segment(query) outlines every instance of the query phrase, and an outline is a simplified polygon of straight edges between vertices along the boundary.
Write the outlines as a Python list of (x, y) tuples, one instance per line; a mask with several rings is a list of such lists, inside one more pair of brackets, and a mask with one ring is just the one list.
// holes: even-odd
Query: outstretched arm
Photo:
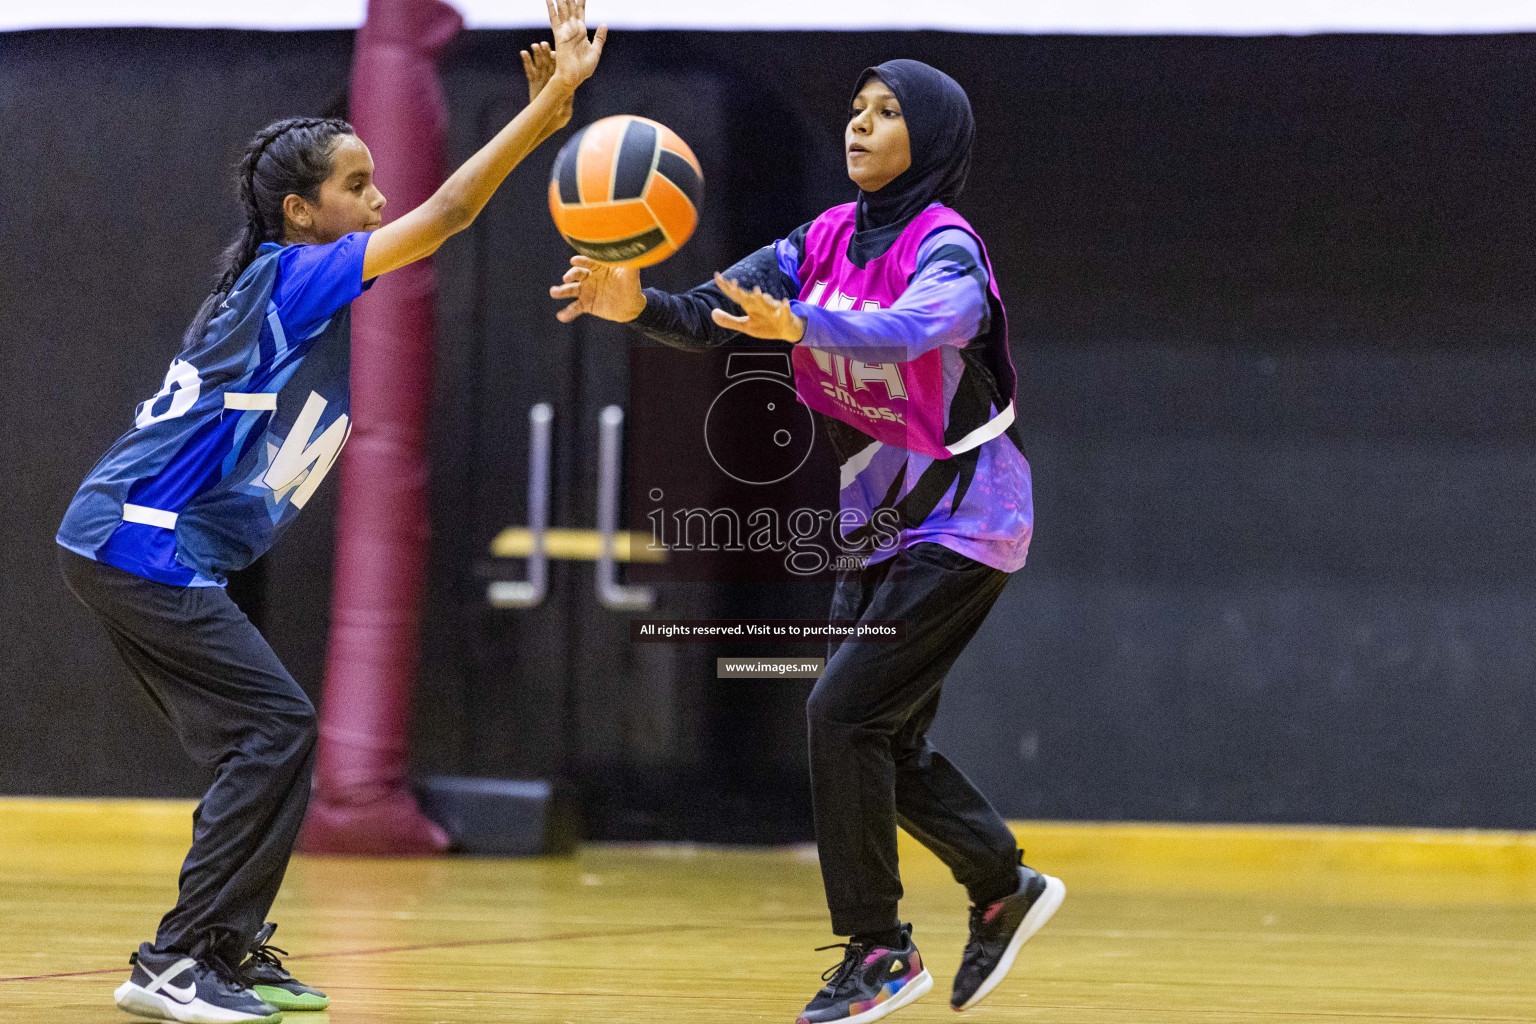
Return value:
[(598, 28), (595, 38), (589, 40), (585, 22), (585, 0), (546, 0), (554, 39), (554, 72), (529, 105), (447, 179), (425, 203), (374, 232), (369, 238), (364, 260), (363, 279), (368, 280), (433, 254), (446, 238), (470, 225), (506, 177), (550, 132), (549, 125), (567, 104), (577, 87), (595, 71), (606, 37), (606, 25)]
[[(641, 286), (638, 270), (607, 265), (576, 255), (561, 284), (550, 288), (551, 297), (574, 300), (556, 314), (562, 322), (569, 322), (585, 313), (628, 325), (652, 339), (679, 348), (708, 348), (731, 343), (742, 336), (735, 329), (720, 324), (713, 316), (715, 310), (738, 314), (741, 308), (722, 290), (717, 277), (679, 295)], [(725, 271), (725, 277), (759, 287), (766, 294), (787, 299), (799, 294), (798, 270), (807, 225), (796, 230), (788, 238), (754, 252)]]
[[(718, 316), (739, 313), (741, 309), (720, 285), (722, 275), (717, 273), (711, 280), (680, 294), (671, 294), (655, 289), (645, 289), (646, 306), (630, 325), (651, 339), (679, 348), (712, 348), (743, 340), (751, 342), (732, 327), (723, 325)], [(784, 272), (776, 256), (776, 246), (767, 246), (749, 255), (725, 271), (723, 276), (755, 286), (765, 294), (787, 299), (798, 293), (798, 283)]]
[(723, 280), (720, 287), (741, 307), (741, 316), (731, 316), (721, 310), (712, 314), (716, 323), (757, 338), (783, 340), (867, 362), (908, 362), (941, 345), (962, 346), (986, 330), (991, 314), (987, 296), (988, 274), (975, 239), (960, 229), (945, 229), (930, 236), (919, 249), (917, 268), (906, 289), (889, 309), (859, 310), (827, 309), (800, 301), (784, 301), (737, 281)]
[[(556, 69), (555, 58), (549, 43), (536, 43), (528, 50), (519, 51), (529, 85), (530, 103), (536, 101), (544, 87), (554, 78)], [(535, 148), (569, 123), (573, 115), (573, 94), (571, 94), (550, 118), (539, 137), (534, 144)]]

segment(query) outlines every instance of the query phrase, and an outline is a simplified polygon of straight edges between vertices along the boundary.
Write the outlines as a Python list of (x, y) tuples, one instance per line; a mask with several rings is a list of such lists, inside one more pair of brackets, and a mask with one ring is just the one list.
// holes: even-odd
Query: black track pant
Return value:
[(937, 712), (943, 678), (981, 624), (1008, 580), (1008, 575), (936, 544), (923, 542), (869, 568), (839, 576), (831, 611), (832, 619), (906, 620), (906, 639), (899, 644), (848, 640), (829, 644), (828, 662), (807, 703), (815, 825), (821, 867), (834, 933), (847, 936), (897, 927), (898, 902), (903, 893), (897, 863), (897, 823), (943, 860), (976, 900), (994, 899), (1013, 890), (1020, 853), (1006, 823), (964, 775), (928, 742), (925, 735)]
[(234, 964), (244, 957), (280, 886), (306, 809), (313, 771), (317, 730), (315, 709), (254, 626), (220, 587), (185, 588), (161, 584), (60, 549), (61, 568), (71, 590), (98, 618), (133, 675), (168, 720), (185, 750), (198, 764), (214, 773), (214, 781), (194, 813), (193, 843), (180, 873), (178, 903), (161, 921), (154, 945), (158, 952), (200, 955), (209, 950)]

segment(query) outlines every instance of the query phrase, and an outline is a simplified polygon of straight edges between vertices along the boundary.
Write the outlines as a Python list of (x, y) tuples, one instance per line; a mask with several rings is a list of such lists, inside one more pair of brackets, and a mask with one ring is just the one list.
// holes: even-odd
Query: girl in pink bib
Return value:
[[(577, 257), (551, 296), (575, 300), (557, 315), (566, 323), (585, 312), (633, 326), (655, 340), (681, 348), (709, 348), (744, 338), (789, 342), (798, 400), (821, 415), (842, 463), (840, 501), (843, 539), (870, 552), (861, 568), (838, 575), (833, 619), (904, 619), (907, 639), (897, 645), (836, 639), (807, 706), (816, 837), (834, 933), (850, 936), (843, 959), (799, 1016), (800, 1024), (875, 1021), (927, 993), (933, 981), (898, 914), (897, 823), (946, 862), (972, 899), (970, 934), (950, 998), (956, 1010), (976, 1005), (1007, 975), (1023, 943), (1047, 921), (1065, 896), (1061, 881), (1025, 867), (1015, 838), (989, 802), (927, 739), (945, 676), (1027, 554), (1032, 528), (1031, 476), (1014, 421), (1015, 372), (1009, 353), (1005, 311), (986, 251), (974, 229), (950, 205), (964, 189), (975, 127), (966, 93), (949, 76), (917, 61), (897, 60), (864, 70), (845, 133), (847, 170), (861, 191), (856, 202), (836, 207), (686, 294), (641, 289), (638, 272)], [(895, 539), (871, 526), (877, 515), (896, 524)]]

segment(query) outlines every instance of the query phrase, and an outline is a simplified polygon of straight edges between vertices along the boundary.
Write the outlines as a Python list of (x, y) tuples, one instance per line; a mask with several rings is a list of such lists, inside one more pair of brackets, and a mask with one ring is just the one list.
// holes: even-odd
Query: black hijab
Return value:
[(856, 87), (854, 96), (873, 78), (879, 78), (897, 98), (908, 130), (911, 150), (911, 166), (877, 192), (859, 192), (855, 230), (847, 256), (860, 268), (887, 251), (908, 224), (934, 201), (952, 205), (964, 189), (970, 165), (975, 128), (968, 97), (959, 84), (941, 71), (915, 60), (897, 59), (864, 70)]

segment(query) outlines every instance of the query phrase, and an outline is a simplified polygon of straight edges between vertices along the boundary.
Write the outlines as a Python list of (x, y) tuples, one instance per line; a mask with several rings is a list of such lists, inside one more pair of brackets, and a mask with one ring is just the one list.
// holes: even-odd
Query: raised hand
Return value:
[(568, 87), (574, 89), (592, 75), (598, 64), (607, 34), (607, 25), (600, 25), (593, 39), (588, 39), (585, 18), (585, 0), (545, 0), (549, 15), (554, 44), (555, 75)]
[[(528, 50), (519, 51), (529, 86), (530, 102), (536, 99), (542, 90), (554, 76), (556, 68), (555, 59), (549, 43), (536, 43)], [(569, 94), (547, 126), (546, 131), (552, 133), (564, 127), (572, 119), (574, 94)]]
[(742, 308), (744, 316), (733, 316), (720, 309), (712, 310), (712, 320), (719, 326), (765, 340), (782, 340), (797, 344), (803, 338), (806, 324), (804, 319), (793, 313), (789, 302), (766, 294), (757, 286), (750, 292), (716, 272), (714, 281), (724, 294)]
[(550, 288), (551, 298), (575, 300), (555, 314), (560, 321), (568, 323), (585, 313), (616, 322), (627, 322), (634, 319), (644, 309), (646, 301), (641, 291), (639, 271), (634, 268), (613, 266), (579, 255), (570, 258), (571, 268), (565, 272), (562, 284)]

